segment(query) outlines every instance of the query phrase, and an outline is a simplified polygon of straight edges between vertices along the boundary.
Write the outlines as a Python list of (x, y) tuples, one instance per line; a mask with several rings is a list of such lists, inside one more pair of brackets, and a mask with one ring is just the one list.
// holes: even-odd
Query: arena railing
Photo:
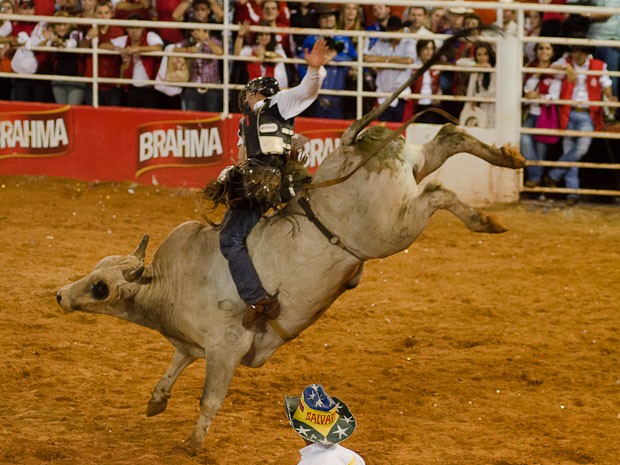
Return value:
[[(496, 140), (508, 141), (518, 146), (520, 134), (554, 134), (562, 136), (586, 136), (594, 138), (620, 139), (620, 133), (597, 131), (590, 132), (525, 128), (521, 126), (521, 116), (522, 106), (534, 102), (549, 104), (548, 100), (522, 98), (523, 79), (524, 73), (540, 71), (535, 68), (526, 68), (522, 61), (513, 59), (524, 55), (523, 45), (529, 42), (549, 42), (553, 44), (565, 44), (577, 43), (592, 46), (619, 46), (618, 41), (610, 41), (524, 36), (525, 12), (530, 10), (583, 14), (585, 10), (591, 13), (620, 14), (620, 8), (592, 7), (526, 3), (433, 1), (433, 7), (461, 7), (496, 10), (497, 14), (497, 25), (501, 24), (504, 9), (517, 11), (518, 36), (484, 36), (484, 40), (497, 46), (497, 63), (495, 68), (465, 67), (445, 64), (434, 66), (435, 69), (462, 73), (485, 72), (497, 73), (496, 98), (479, 98), (463, 96), (443, 95), (433, 98), (442, 101), (475, 102), (496, 103), (496, 114), (503, 116), (497, 119), (495, 128)], [(222, 82), (213, 84), (168, 82), (159, 80), (135, 81), (129, 79), (97, 77), (96, 65), (93, 78), (36, 74), (0, 73), (1, 77), (83, 82), (93, 86), (93, 105), (98, 106), (97, 91), (99, 84), (115, 84), (124, 85), (139, 83), (152, 85), (163, 84), (180, 87), (209, 88), (223, 89), (223, 118), (229, 113), (232, 93), (242, 88), (243, 83), (230, 83), (230, 71), (233, 63), (253, 60), (231, 54), (232, 44), (231, 36), (239, 30), (239, 25), (229, 23), (231, 0), (223, 0), (224, 13), (224, 24), (146, 21), (104, 20), (89, 18), (30, 16), (0, 14), (0, 19), (54, 23), (67, 23), (76, 25), (111, 24), (123, 27), (137, 25), (155, 29), (167, 28), (182, 29), (193, 29), (200, 28), (221, 33), (224, 52), (222, 56), (196, 53), (152, 52), (145, 55), (216, 59), (223, 62)], [(357, 37), (358, 61), (331, 63), (335, 66), (355, 67), (357, 71), (357, 87), (353, 90), (322, 90), (321, 94), (355, 97), (357, 118), (362, 115), (364, 99), (382, 97), (390, 94), (363, 90), (363, 68), (416, 68), (416, 65), (364, 63), (364, 42), (368, 37), (379, 38), (396, 37), (418, 39), (422, 37), (443, 40), (449, 36), (441, 34), (428, 34), (288, 28), (281, 27), (273, 28), (254, 26), (251, 31), (271, 31), (290, 34), (331, 36), (338, 35)], [(620, 171), (620, 163), (563, 163), (545, 161), (528, 163), (545, 166), (572, 166)], [(60, 49), (55, 47), (33, 47), (32, 51), (89, 54), (93, 56), (119, 53), (97, 48)], [(558, 188), (522, 188), (523, 191), (534, 191), (560, 193), (572, 193), (619, 196), (620, 191), (583, 189), (575, 191)], [(415, 0), (391, 0), (389, 5), (428, 7), (428, 2)], [(287, 64), (298, 65), (306, 62), (295, 57), (279, 60)], [(357, 0), (359, 6), (375, 4), (374, 0)], [(571, 104), (575, 102), (564, 100), (550, 101), (556, 104)], [(610, 102), (603, 105), (616, 109), (620, 104)], [(314, 3), (347, 3), (342, 0), (329, 2), (321, 0)], [(421, 94), (411, 94), (406, 98), (419, 99)], [(611, 76), (620, 76), (620, 72), (607, 72)], [(604, 103), (590, 102), (590, 106)], [(586, 72), (593, 75), (601, 74), (594, 72)]]

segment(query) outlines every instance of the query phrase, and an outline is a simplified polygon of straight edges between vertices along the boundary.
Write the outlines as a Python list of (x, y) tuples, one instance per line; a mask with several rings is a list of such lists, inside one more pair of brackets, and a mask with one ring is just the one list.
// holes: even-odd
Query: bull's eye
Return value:
[(109, 289), (106, 283), (102, 281), (97, 281), (93, 286), (92, 290), (92, 294), (94, 298), (99, 300), (103, 300), (108, 297), (109, 293)]

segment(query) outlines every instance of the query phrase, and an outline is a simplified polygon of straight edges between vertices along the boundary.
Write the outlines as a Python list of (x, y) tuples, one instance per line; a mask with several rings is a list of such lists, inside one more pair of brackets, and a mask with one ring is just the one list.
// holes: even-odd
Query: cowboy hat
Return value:
[(346, 405), (340, 399), (327, 395), (321, 385), (315, 383), (305, 388), (301, 396), (285, 396), (285, 409), (288, 420), (292, 427), (303, 439), (321, 444), (326, 446), (330, 446), (346, 439), (352, 434), (356, 427), (355, 419)]
[(337, 15), (339, 12), (339, 8), (331, 4), (325, 3), (320, 3), (316, 8), (314, 12), (315, 16), (330, 15)]

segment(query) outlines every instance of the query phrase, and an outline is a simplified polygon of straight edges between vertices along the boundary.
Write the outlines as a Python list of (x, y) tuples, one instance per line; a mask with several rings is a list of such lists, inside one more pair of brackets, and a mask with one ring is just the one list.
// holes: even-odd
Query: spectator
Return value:
[[(291, 27), (300, 28), (316, 28), (316, 17), (314, 4), (312, 2), (305, 1), (297, 3), (291, 3)], [(302, 46), (304, 41), (308, 36), (303, 34), (294, 34), (293, 39), (295, 50), (295, 56), (303, 56), (303, 50)]]
[[(412, 39), (388, 38), (390, 39), (381, 39), (373, 46), (365, 57), (365, 61), (369, 63), (393, 63), (401, 65), (408, 65), (413, 64), (413, 57), (416, 56), (415, 43)], [(411, 75), (411, 68), (402, 69), (378, 68), (376, 72), (376, 80), (377, 92), (393, 92), (408, 80)], [(390, 107), (379, 116), (379, 120), (384, 121), (401, 122), (403, 118), (406, 101), (402, 97), (394, 100)], [(391, 16), (388, 21), (386, 31), (391, 32), (402, 33), (405, 29), (399, 16)], [(411, 92), (407, 87), (400, 96), (405, 96)], [(379, 105), (387, 98), (381, 96), (377, 101)]]
[[(123, 36), (124, 32), (122, 28), (112, 25), (105, 25), (99, 26), (95, 24), (86, 33), (80, 45), (83, 48), (90, 48), (94, 38), (98, 38), (99, 44), (99, 48), (113, 49), (110, 43), (112, 39)], [(117, 84), (103, 83), (98, 83), (99, 88), (98, 95), (99, 106), (120, 106), (122, 103), (122, 93)], [(98, 76), (105, 78), (120, 78), (120, 58), (116, 55), (102, 54), (98, 56)], [(98, 2), (95, 11), (96, 19), (111, 19), (113, 16), (113, 11), (111, 5), (108, 1), (103, 0)], [(93, 77), (93, 68), (92, 55), (86, 55), (85, 74), (88, 77)], [(89, 105), (94, 104), (92, 88), (87, 88), (85, 102)]]
[(431, 33), (427, 27), (430, 23), (425, 7), (417, 7), (409, 7), (406, 11), (406, 15), (403, 19), (404, 24), (408, 24), (407, 28), (407, 32), (415, 33), (420, 35), (427, 34)]
[[(269, 27), (275, 28), (280, 27), (290, 27), (290, 14), (286, 8), (287, 15), (285, 19), (282, 19), (279, 5), (286, 4), (286, 2), (280, 2), (280, 4), (275, 0), (263, 0), (261, 5), (262, 11), (262, 18), (261, 23)], [(275, 34), (276, 40), (282, 47), (287, 57), (294, 57), (294, 44), (291, 35), (287, 33), (277, 32)], [(288, 80), (289, 85), (295, 85), (298, 81), (296, 67), (292, 64), (285, 64), (287, 72)]]
[[(366, 31), (375, 32), (386, 31), (387, 24), (391, 14), (390, 10), (390, 6), (383, 3), (377, 3), (372, 5), (372, 15), (375, 21), (374, 23), (366, 27)], [(365, 53), (369, 50), (376, 44), (379, 39), (378, 37), (372, 37), (367, 40), (365, 48)]]
[[(34, 102), (53, 102), (50, 82), (46, 80), (37, 80), (14, 78), (12, 84), (12, 100)], [(42, 33), (45, 28), (45, 24), (34, 21), (17, 21), (12, 24), (12, 40), (11, 44), (16, 47), (24, 47), (27, 49), (33, 46), (38, 46), (44, 42), (45, 38)], [(20, 0), (17, 7), (17, 14), (35, 17), (35, 3), (31, 0)], [(38, 52), (34, 54), (37, 64), (34, 73), (43, 74), (48, 74), (47, 64), (46, 60), (47, 56), (45, 53)]]
[[(443, 34), (449, 28), (446, 9), (442, 7), (433, 7), (430, 13), (430, 26), (429, 28), (432, 33), (439, 34)], [(438, 46), (440, 44), (435, 44)]]
[(96, 0), (81, 0), (81, 10), (75, 15), (83, 18), (94, 18), (95, 14)]
[(224, 13), (222, 7), (216, 0), (182, 0), (172, 13), (173, 20), (178, 21), (195, 21), (203, 23), (223, 23)]
[[(542, 18), (542, 22), (540, 36), (549, 37), (559, 37), (560, 35), (562, 24), (565, 19), (566, 15), (560, 12), (544, 11)], [(564, 5), (567, 0), (539, 0), (543, 3), (547, 4)]]
[(504, 9), (502, 13), (502, 29), (506, 35), (517, 36), (518, 32), (518, 26), (515, 20), (516, 14), (515, 10), (511, 9)]
[[(345, 3), (340, 5), (340, 11), (338, 16), (336, 29), (351, 31), (363, 31), (363, 24), (361, 16), (362, 10), (358, 4), (354, 3)], [(349, 37), (357, 50), (359, 38), (357, 37)]]
[[(525, 37), (536, 37), (540, 36), (542, 21), (542, 13), (538, 11), (528, 11), (525, 27)], [(528, 42), (524, 44), (524, 60), (526, 64), (533, 61), (537, 58), (535, 49), (536, 47), (536, 42)]]
[[(163, 41), (159, 35), (152, 31), (147, 32), (143, 26), (127, 26), (125, 35), (115, 38), (110, 41), (114, 49), (120, 52), (122, 62), (120, 70), (121, 77), (135, 81), (154, 80), (159, 66), (159, 57), (145, 55), (145, 53), (163, 50)], [(151, 84), (135, 82), (126, 87), (126, 100), (127, 106), (141, 108), (162, 108), (160, 92), (159, 94)], [(142, 20), (140, 14), (129, 15), (128, 20)], [(110, 44), (103, 44), (101, 48), (108, 48)]]
[[(440, 86), (444, 95), (464, 95), (467, 80), (460, 73), (448, 71), (440, 74)], [(466, 15), (473, 15), (473, 10), (469, 8), (461, 7), (451, 8), (447, 11), (447, 26), (442, 33), (449, 34), (454, 34), (460, 31), (463, 27)], [(466, 40), (461, 40), (450, 50), (446, 53), (445, 58), (449, 64), (455, 64), (458, 59), (471, 53), (473, 54), (473, 49), (469, 49), (470, 45)], [(445, 101), (445, 110), (457, 118), (463, 107), (462, 102), (456, 101)], [(468, 23), (473, 23), (476, 16), (470, 16)]]
[[(290, 27), (290, 18), (287, 18), (284, 22), (280, 17), (279, 3), (275, 0), (263, 0), (261, 5), (262, 13), (262, 17), (260, 23), (266, 26), (274, 28), (281, 27)], [(275, 35), (277, 41), (282, 47), (288, 57), (293, 56), (293, 48), (291, 35), (287, 33), (277, 32)]]
[[(362, 9), (357, 3), (345, 3), (340, 5), (340, 12), (337, 21), (337, 29), (349, 31), (364, 31), (362, 19)], [(356, 97), (350, 96), (346, 96), (343, 100), (343, 107), (344, 109), (343, 118), (348, 119), (355, 119), (357, 115), (356, 102)], [(358, 71), (357, 67), (351, 67), (348, 72), (346, 78), (345, 89), (353, 91), (357, 90), (357, 83)], [(350, 36), (350, 38), (357, 56), (359, 37)], [(369, 76), (373, 80), (372, 89), (368, 88), (367, 83), (364, 81), (364, 90), (374, 90), (374, 76)], [(370, 101), (369, 105), (373, 105)]]
[[(611, 15), (603, 14), (589, 14), (590, 22), (588, 33), (589, 38), (597, 40), (609, 40), (620, 41), (620, 14)], [(594, 50), (594, 57), (606, 63), (609, 71), (620, 71), (620, 48), (617, 46), (597, 46)], [(595, 6), (620, 8), (620, 0), (593, 0), (591, 5)], [(612, 93), (618, 98), (618, 76), (612, 76)]]
[[(573, 106), (567, 105), (559, 105), (559, 118), (560, 128), (579, 131), (600, 131), (604, 124), (602, 107), (598, 106), (588, 106), (589, 101), (601, 101), (604, 94), (609, 100), (618, 101), (612, 94), (612, 82), (608, 75), (603, 74), (597, 78), (580, 73), (577, 71), (607, 71), (607, 65), (603, 62), (590, 56), (590, 49), (586, 45), (569, 45), (569, 55), (561, 58), (551, 66), (556, 67), (563, 67), (567, 72), (564, 79), (555, 79), (552, 85), (550, 93), (553, 99), (573, 100)], [(586, 136), (574, 137), (564, 136), (562, 143), (562, 154), (559, 161), (564, 162), (578, 162), (588, 151), (593, 138)], [(550, 170), (545, 178), (544, 185), (555, 188), (563, 179), (567, 189), (578, 189), (580, 185), (577, 167), (564, 168), (558, 167)], [(567, 203), (570, 207), (578, 202), (578, 194), (568, 194)]]
[[(411, 86), (412, 93), (423, 95), (417, 100), (410, 100), (411, 104), (413, 108), (412, 113), (417, 114), (432, 108), (441, 109), (441, 101), (431, 97), (442, 95), (441, 88), (439, 84), (440, 70), (430, 69), (425, 72), (423, 76), (414, 81)], [(429, 39), (419, 39), (416, 44), (416, 51), (417, 55), (416, 64), (423, 65), (429, 61), (436, 51), (435, 42)], [(445, 118), (435, 112), (429, 111), (416, 119), (416, 123), (442, 124), (446, 122)], [(402, 119), (408, 120), (408, 115)]]
[[(480, 17), (474, 13), (469, 13), (463, 16), (462, 29), (472, 29), (472, 38), (461, 38), (456, 46), (452, 56), (449, 57), (450, 61), (455, 62), (462, 58), (474, 58), (475, 38), (480, 35), (480, 29), (484, 26)], [(460, 93), (457, 89), (456, 94)]]
[(462, 7), (449, 8), (447, 15), (448, 27), (444, 31), (445, 34), (455, 34), (463, 28), (463, 24), (465, 15), (473, 13), (473, 9)]
[[(549, 90), (553, 80), (553, 74), (543, 74), (535, 73), (525, 75), (524, 96), (529, 99), (550, 99)], [(534, 136), (530, 134), (521, 134), (521, 152), (527, 160), (540, 161), (546, 160), (548, 145), (544, 143), (536, 141)], [(545, 42), (538, 42), (535, 49), (536, 55), (536, 59), (526, 65), (527, 67), (544, 68), (550, 68), (554, 55), (554, 50), (552, 44)], [(542, 183), (544, 167), (540, 166), (527, 166), (525, 169), (525, 186), (529, 188), (537, 187)], [(534, 128), (541, 113), (541, 106), (537, 103), (530, 103), (527, 115), (523, 124), (524, 128)]]
[[(80, 40), (79, 31), (75, 30), (67, 23), (51, 23), (45, 33), (47, 41), (46, 45), (65, 49), (76, 48)], [(54, 80), (52, 83), (52, 90), (56, 104), (82, 105), (86, 90), (86, 84), (81, 82), (72, 82), (68, 81)], [(80, 76), (79, 59), (79, 55), (72, 53), (58, 52), (51, 55), (52, 74), (59, 76)], [(55, 17), (71, 17), (66, 11), (59, 11), (54, 14)]]
[(113, 1), (114, 9), (114, 19), (129, 19), (130, 16), (139, 16), (143, 20), (150, 20), (150, 11), (152, 4), (151, 0), (122, 0), (118, 1)]
[[(248, 20), (251, 25), (257, 25), (260, 21), (265, 19), (263, 12), (263, 8), (264, 0), (236, 0), (234, 11), (233, 20), (233, 24), (241, 24)], [(277, 25), (281, 27), (289, 27), (291, 14), (286, 1), (282, 1), (278, 2), (274, 0), (276, 4), (277, 14), (275, 15)]]
[[(476, 98), (496, 98), (496, 74), (484, 72), (471, 72), (469, 78), (466, 96)], [(496, 61), (495, 54), (490, 44), (483, 42), (477, 42), (474, 48), (474, 62), (464, 59), (460, 62), (457, 62), (458, 65), (465, 66), (469, 64), (478, 67), (487, 68), (491, 68), (495, 67)], [(484, 111), (486, 118), (486, 127), (495, 127), (495, 104), (490, 102), (466, 102), (464, 106), (472, 111), (477, 107)]]
[[(320, 95), (310, 111), (314, 117), (340, 119), (344, 118), (344, 108), (343, 95)], [(357, 52), (350, 38), (338, 35), (327, 41), (331, 50), (338, 52), (332, 61), (337, 62), (357, 60)], [(340, 66), (326, 66), (327, 73), (321, 88), (332, 90), (345, 90), (348, 73), (355, 73), (351, 68)], [(320, 29), (328, 30), (336, 28), (336, 17), (338, 9), (327, 4), (321, 4), (317, 6), (316, 13), (318, 17), (318, 25)], [(315, 43), (319, 40), (321, 36), (314, 35), (308, 37), (304, 42), (303, 46), (304, 50), (312, 50)], [(305, 76), (307, 68), (300, 65), (299, 72), (301, 79)]]
[[(10, 20), (0, 20), (0, 71), (8, 73), (12, 72), (10, 62), (11, 61), (10, 56), (13, 26)], [(0, 78), (0, 100), (11, 100), (11, 90), (12, 86), (10, 78)], [(2, 0), (0, 3), (0, 13), (5, 14), (15, 14), (15, 8), (11, 0)]]
[[(223, 107), (223, 89), (211, 88), (207, 89), (193, 88), (184, 88), (181, 95), (182, 109), (188, 111), (222, 112)], [(211, 35), (210, 31), (200, 28), (191, 30), (191, 36), (177, 45), (174, 49), (175, 52), (186, 53), (195, 53), (223, 55), (221, 40)], [(204, 58), (191, 59), (189, 82), (209, 84), (217, 84), (222, 82), (220, 72), (219, 60)]]
[(285, 396), (285, 412), (290, 424), (306, 443), (306, 447), (300, 450), (301, 460), (297, 465), (313, 465), (317, 464), (326, 465), (344, 464), (353, 465), (365, 465), (363, 458), (356, 453), (342, 446), (338, 443), (349, 438), (356, 428), (356, 422), (348, 407), (342, 400), (330, 397), (319, 384), (314, 384), (305, 388), (301, 396)]
[[(248, 35), (249, 27), (249, 23), (245, 22), (241, 27), (234, 43), (234, 54), (243, 57), (252, 57), (256, 60), (246, 62), (246, 67), (249, 81), (261, 76), (268, 77), (274, 77), (278, 82), (281, 88), (288, 88), (288, 79), (284, 63), (278, 60), (287, 57), (281, 45), (276, 40), (275, 33), (271, 32), (258, 32), (254, 34), (254, 45), (243, 45), (244, 38)], [(264, 27), (265, 24), (258, 23)]]

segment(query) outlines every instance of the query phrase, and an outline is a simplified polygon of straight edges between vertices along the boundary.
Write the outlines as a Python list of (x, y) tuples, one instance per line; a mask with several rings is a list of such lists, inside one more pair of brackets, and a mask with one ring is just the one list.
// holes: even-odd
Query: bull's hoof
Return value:
[(501, 147), (501, 151), (503, 156), (507, 161), (507, 167), (518, 169), (526, 167), (526, 160), (516, 147), (508, 144)]
[(159, 402), (151, 401), (148, 402), (146, 415), (147, 417), (151, 417), (163, 412), (166, 409), (167, 405), (167, 400), (165, 399)]
[(173, 448), (170, 452), (171, 455), (181, 455), (188, 456), (192, 457), (196, 455), (200, 448), (202, 444), (193, 440), (190, 436), (190, 438), (178, 445)]
[(483, 221), (486, 225), (486, 229), (485, 232), (493, 234), (503, 233), (509, 230), (501, 224), (493, 215), (489, 215), (485, 213), (482, 213)]

